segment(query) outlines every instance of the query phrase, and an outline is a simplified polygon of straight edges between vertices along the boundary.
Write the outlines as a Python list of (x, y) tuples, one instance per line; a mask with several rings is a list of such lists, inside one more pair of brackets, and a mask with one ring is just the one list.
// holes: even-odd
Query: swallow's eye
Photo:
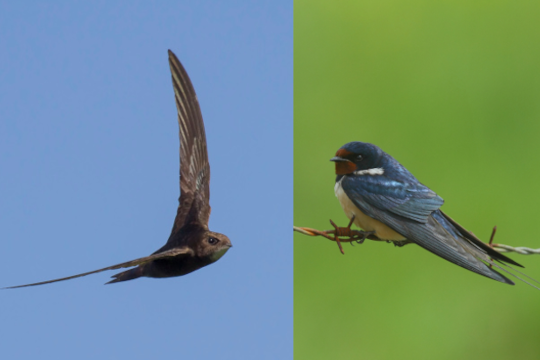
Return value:
[(211, 237), (208, 239), (208, 243), (212, 245), (214, 245), (218, 243), (219, 241), (219, 240), (213, 237)]
[(363, 160), (363, 156), (361, 155), (357, 155), (356, 157), (356, 161), (360, 161)]

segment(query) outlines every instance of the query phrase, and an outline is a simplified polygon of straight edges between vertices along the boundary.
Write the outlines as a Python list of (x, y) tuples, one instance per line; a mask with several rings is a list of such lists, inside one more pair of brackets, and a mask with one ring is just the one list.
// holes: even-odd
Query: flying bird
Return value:
[(135, 279), (140, 277), (163, 278), (184, 275), (213, 263), (222, 257), (232, 245), (229, 239), (226, 235), (210, 231), (208, 225), (211, 209), (209, 201), (210, 168), (208, 158), (205, 131), (201, 112), (195, 91), (186, 71), (173, 52), (168, 50), (169, 60), (178, 116), (180, 144), (180, 193), (179, 204), (171, 233), (166, 244), (151, 255), (108, 267), (72, 276), (35, 283), (4, 288), (8, 289), (40, 285), (67, 280), (109, 270), (125, 268), (133, 268), (117, 274), (107, 284)]
[(370, 235), (374, 235), (380, 239), (390, 241), (399, 246), (411, 242), (453, 263), (471, 271), (506, 284), (514, 284), (511, 280), (494, 270), (493, 267), (508, 273), (533, 286), (501, 266), (510, 264), (521, 267), (518, 263), (493, 249), (440, 210), (444, 200), (433, 191), (421, 183), (402, 165), (391, 156), (373, 144), (361, 142), (350, 142), (341, 147), (331, 161), (335, 162), (336, 181), (334, 189), (335, 194), (348, 218)]

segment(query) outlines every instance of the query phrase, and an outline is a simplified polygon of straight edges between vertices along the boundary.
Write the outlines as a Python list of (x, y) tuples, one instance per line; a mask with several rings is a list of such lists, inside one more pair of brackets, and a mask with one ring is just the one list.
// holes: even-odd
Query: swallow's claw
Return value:
[(364, 242), (369, 236), (374, 235), (375, 235), (375, 231), (363, 231), (361, 235), (357, 235), (360, 237), (357, 239), (355, 239), (356, 243), (359, 244), (363, 244)]
[(412, 241), (408, 240), (402, 240), (400, 241), (392, 241), (392, 243), (393, 243), (395, 247), (402, 247), (408, 244), (414, 243)]

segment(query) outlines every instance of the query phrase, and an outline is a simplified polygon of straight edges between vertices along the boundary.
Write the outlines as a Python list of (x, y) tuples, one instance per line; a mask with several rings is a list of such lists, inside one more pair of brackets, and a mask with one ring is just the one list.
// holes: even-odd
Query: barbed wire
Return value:
[(539, 249), (535, 249), (524, 247), (513, 247), (508, 245), (500, 244), (492, 244), (492, 247), (499, 252), (504, 253), (510, 252), (514, 252), (519, 254), (526, 255), (540, 254), (540, 247)]
[[(351, 222), (347, 228), (339, 227), (332, 223), (335, 229), (333, 230), (325, 230), (323, 231), (311, 228), (293, 226), (293, 231), (295, 231), (310, 236), (322, 236), (332, 241), (336, 241), (342, 254), (345, 254), (340, 243), (343, 242), (353, 242), (362, 243), (365, 239), (369, 239), (377, 241), (385, 241), (378, 238), (371, 232), (367, 232), (359, 230), (354, 230), (350, 229)], [(494, 249), (501, 253), (505, 253), (512, 252), (523, 255), (529, 255), (540, 254), (540, 248), (536, 249), (525, 247), (513, 247), (508, 245), (492, 243), (494, 235), (495, 235), (496, 227), (495, 227), (491, 236), (489, 245)], [(406, 240), (398, 242), (394, 242), (394, 245), (399, 246), (403, 246), (413, 242)]]

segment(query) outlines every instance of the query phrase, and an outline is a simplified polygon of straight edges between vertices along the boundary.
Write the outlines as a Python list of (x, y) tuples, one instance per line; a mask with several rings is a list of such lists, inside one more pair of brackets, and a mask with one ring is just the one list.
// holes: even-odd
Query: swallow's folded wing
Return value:
[(205, 131), (201, 112), (194, 88), (186, 71), (173, 52), (169, 50), (169, 60), (178, 115), (180, 146), (180, 193), (179, 205), (171, 234), (176, 233), (185, 223), (196, 222), (207, 228), (210, 213), (209, 196), (210, 168), (208, 158)]
[[(423, 185), (409, 184), (409, 185), (388, 179), (384, 186), (372, 186), (372, 182), (367, 179), (353, 179), (344, 179), (342, 186), (353, 203), (365, 214), (380, 221), (408, 239), (429, 251), (457, 265), (482, 275), (507, 284), (513, 284), (513, 282), (501, 274), (486, 265), (485, 262), (492, 264), (493, 262), (487, 252), (463, 237), (444, 217), (438, 208), (442, 205), (443, 200), (425, 186), (422, 190)], [(409, 189), (416, 187), (416, 192)], [(379, 184), (384, 179), (378, 179)], [(506, 258), (498, 255), (499, 259)]]
[(414, 221), (422, 223), (426, 223), (429, 216), (443, 205), (444, 200), (429, 188), (420, 183), (405, 183), (388, 178), (384, 176), (352, 176), (344, 177), (342, 181), (342, 187), (350, 199), (358, 206), (357, 202), (361, 203), (364, 207), (372, 207), (393, 213)]
[(108, 270), (116, 270), (116, 269), (132, 267), (142, 265), (151, 261), (170, 257), (174, 257), (182, 255), (187, 255), (194, 251), (190, 249), (186, 247), (182, 248), (177, 248), (169, 250), (159, 253), (150, 255), (146, 257), (140, 258), (119, 264), (84, 273), (62, 278), (52, 280), (29, 284), (15, 286), (2, 288), (3, 289), (10, 289), (33, 286), (47, 284), (67, 280), (85, 276), (92, 274), (97, 273)]

